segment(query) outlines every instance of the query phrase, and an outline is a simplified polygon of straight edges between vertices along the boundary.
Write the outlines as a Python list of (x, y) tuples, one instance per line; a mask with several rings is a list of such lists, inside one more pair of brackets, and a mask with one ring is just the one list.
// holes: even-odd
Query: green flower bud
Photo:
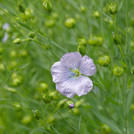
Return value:
[(8, 91), (13, 93), (17, 93), (16, 89), (7, 87), (7, 89)]
[(44, 9), (49, 13), (53, 12), (52, 11), (52, 5), (50, 0), (44, 0), (43, 5)]
[(57, 98), (57, 92), (54, 91), (49, 93), (49, 98), (50, 96), (51, 100), (56, 100)]
[(27, 115), (23, 117), (22, 122), (24, 124), (28, 124), (32, 121), (32, 117), (29, 115)]
[(103, 124), (101, 128), (102, 134), (110, 133), (111, 131), (111, 130), (108, 125), (104, 124), (104, 126)]
[(108, 11), (111, 13), (109, 14), (115, 15), (117, 12), (117, 6), (115, 2), (113, 4), (112, 2), (109, 6), (108, 4)]
[(79, 45), (77, 50), (83, 57), (85, 54), (85, 50), (86, 52), (85, 46)]
[(35, 34), (34, 30), (33, 32), (32, 30), (28, 35), (28, 37), (33, 38), (34, 38)]
[(131, 51), (134, 51), (134, 42), (132, 40), (130, 43), (130, 47)]
[(11, 50), (13, 51), (10, 51), (10, 55), (12, 58), (16, 58), (17, 56), (17, 54), (15, 50)]
[(108, 66), (110, 64), (111, 60), (109, 56), (105, 55), (101, 57), (100, 57), (98, 61), (98, 63), (102, 66)]
[(34, 116), (38, 121), (40, 118), (41, 118), (39, 110), (33, 110)]
[(10, 62), (10, 65), (8, 66), (10, 70), (14, 69), (16, 67), (17, 63), (16, 61), (14, 61)]
[(39, 83), (38, 88), (38, 90), (42, 93), (48, 90), (48, 85), (45, 83)]
[(81, 6), (80, 9), (80, 11), (84, 13), (86, 10), (84, 6)]
[(101, 46), (103, 43), (103, 38), (99, 36), (93, 36), (95, 37), (91, 37), (88, 41), (89, 45), (96, 46)]
[(58, 107), (63, 107), (67, 101), (68, 100), (64, 99), (60, 101), (59, 100)]
[(21, 43), (21, 39), (19, 38), (17, 38), (12, 41), (14, 42), (12, 43), (17, 44)]
[(49, 124), (53, 122), (54, 121), (54, 117), (51, 115), (49, 115), (47, 119), (47, 123), (49, 123)]
[(20, 12), (24, 13), (25, 11), (24, 7), (22, 5), (18, 5), (18, 8)]
[(25, 14), (28, 20), (30, 18), (33, 12), (34, 11), (30, 8), (28, 8), (25, 10)]
[(22, 78), (21, 77), (17, 77), (13, 79), (12, 84), (14, 86), (19, 86), (22, 82)]
[(99, 11), (95, 11), (93, 14), (94, 18), (99, 19), (100, 17), (100, 12)]
[(78, 40), (78, 45), (85, 46), (87, 45), (87, 40), (85, 38), (81, 38), (79, 39)]
[(55, 26), (55, 21), (53, 20), (49, 20), (45, 22), (46, 27), (49, 27), (50, 28)]
[(18, 111), (22, 110), (22, 109), (21, 105), (17, 102), (13, 104), (14, 107), (16, 111)]
[(68, 28), (74, 28), (76, 24), (76, 22), (74, 18), (68, 18), (65, 22), (65, 26)]
[(21, 57), (26, 58), (28, 56), (28, 52), (26, 50), (22, 50), (20, 53), (20, 55)]
[(66, 104), (67, 108), (74, 108), (74, 103), (71, 101), (67, 101)]
[(121, 36), (119, 35), (115, 35), (117, 34), (113, 33), (113, 41), (115, 44), (116, 45), (121, 45)]
[(42, 97), (43, 101), (46, 103), (50, 103), (50, 98), (47, 94), (43, 94)]
[(114, 67), (113, 71), (114, 75), (118, 77), (122, 75), (124, 71), (122, 67), (115, 66), (117, 67)]

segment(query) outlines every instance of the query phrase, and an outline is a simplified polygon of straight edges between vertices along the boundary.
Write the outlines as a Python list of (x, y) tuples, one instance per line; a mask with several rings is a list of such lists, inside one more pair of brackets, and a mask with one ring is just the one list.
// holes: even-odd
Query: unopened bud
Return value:
[(68, 18), (65, 22), (65, 26), (68, 28), (74, 28), (76, 24), (76, 22), (74, 18)]
[(86, 52), (85, 46), (79, 45), (77, 50), (83, 57), (85, 54), (85, 50)]
[(42, 97), (43, 101), (46, 103), (50, 103), (50, 98), (47, 94), (43, 94)]
[(103, 38), (99, 36), (93, 36), (95, 37), (91, 37), (88, 41), (89, 45), (96, 46), (101, 46), (103, 43)]
[(94, 18), (99, 19), (100, 17), (100, 12), (99, 11), (95, 11), (93, 14)]
[(27, 115), (23, 117), (22, 122), (24, 124), (28, 124), (32, 121), (32, 117), (29, 115)]
[(38, 88), (38, 90), (42, 93), (46, 91), (47, 89), (48, 91), (48, 87), (47, 83), (39, 83)]
[(121, 36), (114, 33), (113, 34), (113, 41), (115, 44), (116, 45), (121, 45)]
[(24, 13), (25, 11), (24, 7), (22, 5), (18, 5), (18, 7), (19, 11)]
[(79, 39), (78, 40), (78, 45), (85, 46), (87, 45), (87, 40), (85, 38), (81, 38)]
[(16, 111), (20, 111), (22, 109), (21, 105), (17, 102), (13, 104), (14, 107)]
[(49, 13), (53, 12), (52, 11), (52, 5), (50, 0), (44, 0), (43, 5), (44, 9)]
[(40, 114), (39, 110), (33, 110), (34, 116), (38, 121), (40, 118)]
[(34, 30), (33, 32), (32, 30), (28, 35), (28, 37), (33, 38), (34, 38), (35, 34)]
[(114, 3), (112, 3), (109, 5), (108, 6), (108, 11), (111, 13), (109, 14), (115, 15), (117, 12), (117, 5), (114, 1)]
[(45, 25), (50, 28), (55, 26), (55, 21), (53, 20), (49, 20), (45, 22)]
[(67, 107), (71, 108), (71, 109), (75, 107), (74, 103), (72, 101), (68, 101), (66, 102), (67, 106)]
[(111, 130), (108, 125), (104, 124), (104, 126), (103, 124), (101, 128), (102, 134), (105, 134), (111, 132)]
[(109, 65), (111, 61), (109, 56), (105, 55), (101, 57), (100, 57), (98, 61), (98, 63), (102, 66), (108, 66)]
[(117, 67), (114, 67), (113, 71), (114, 75), (118, 77), (122, 75), (124, 71), (122, 67), (115, 66)]
[(17, 44), (21, 43), (21, 39), (19, 38), (17, 38), (12, 41), (14, 42), (12, 43)]

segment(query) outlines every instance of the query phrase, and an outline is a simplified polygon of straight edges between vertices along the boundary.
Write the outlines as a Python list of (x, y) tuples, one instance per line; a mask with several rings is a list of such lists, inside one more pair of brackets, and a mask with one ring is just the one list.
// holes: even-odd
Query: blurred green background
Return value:
[[(0, 0), (0, 134), (134, 134), (134, 101), (133, 97), (134, 83), (134, 9), (134, 0), (50, 0)], [(76, 96), (70, 100), (56, 91), (52, 78), (50, 70), (52, 65), (62, 57), (62, 55), (68, 52), (73, 52), (78, 51), (83, 55), (85, 54), (92, 58), (97, 68), (97, 73), (91, 78), (94, 83), (94, 87), (92, 91), (86, 95), (81, 97)], [(76, 106), (72, 109), (69, 108), (69, 104), (73, 102)]]

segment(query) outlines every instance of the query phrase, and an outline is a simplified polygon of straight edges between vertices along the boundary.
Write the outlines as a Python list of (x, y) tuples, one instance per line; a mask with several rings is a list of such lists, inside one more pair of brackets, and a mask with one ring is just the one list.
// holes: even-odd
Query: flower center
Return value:
[(80, 69), (71, 69), (72, 74), (70, 75), (77, 77), (81, 75), (81, 74), (79, 70)]

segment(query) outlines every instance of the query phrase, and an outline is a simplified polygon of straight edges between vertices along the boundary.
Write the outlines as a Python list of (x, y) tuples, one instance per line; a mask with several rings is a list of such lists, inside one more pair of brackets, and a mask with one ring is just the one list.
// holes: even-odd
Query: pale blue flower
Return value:
[(72, 52), (64, 55), (63, 56), (60, 60), (60, 61), (55, 63), (52, 67), (51, 69), (51, 73), (53, 78), (53, 80), (56, 84), (56, 89), (62, 94), (70, 98), (74, 96), (76, 93), (79, 97), (80, 96), (87, 94), (93, 87), (93, 85), (92, 80), (87, 76), (91, 76), (95, 74), (97, 69), (93, 62), (93, 60), (87, 56), (86, 55), (82, 57), (80, 53), (78, 52)]

